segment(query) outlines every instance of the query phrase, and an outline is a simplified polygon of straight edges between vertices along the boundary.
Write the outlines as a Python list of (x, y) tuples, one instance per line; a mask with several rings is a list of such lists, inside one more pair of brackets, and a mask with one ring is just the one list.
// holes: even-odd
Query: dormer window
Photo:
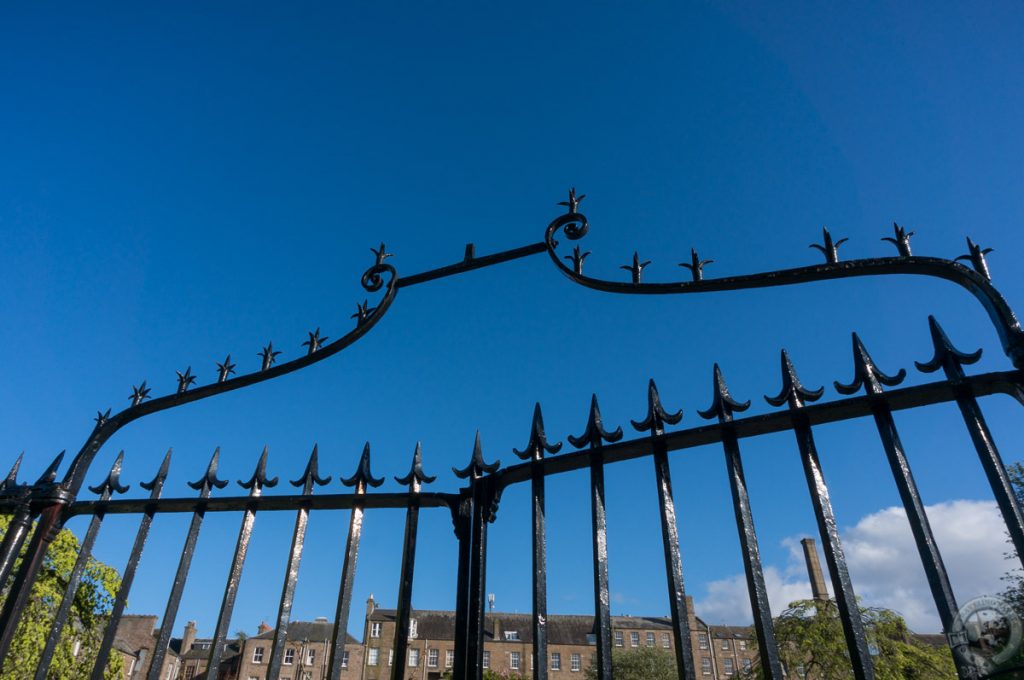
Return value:
[(409, 624), (409, 638), (413, 639), (417, 637), (417, 619), (411, 618)]
[(504, 633), (504, 639), (507, 641), (516, 641), (520, 640), (520, 637), (518, 631), (505, 630)]

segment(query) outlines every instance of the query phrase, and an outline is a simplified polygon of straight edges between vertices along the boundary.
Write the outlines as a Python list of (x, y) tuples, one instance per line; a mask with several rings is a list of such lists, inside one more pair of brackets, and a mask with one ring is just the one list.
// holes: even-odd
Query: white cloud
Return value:
[[(841, 534), (854, 589), (864, 604), (888, 607), (901, 613), (913, 630), (933, 633), (941, 628), (903, 507), (890, 507), (866, 516)], [(994, 501), (957, 500), (927, 506), (926, 510), (959, 604), (979, 595), (998, 593), (1005, 587), (999, 578), (1014, 564), (1002, 558), (1007, 548), (1003, 521)], [(706, 597), (695, 604), (698, 615), (711, 623), (750, 623), (752, 619), (744, 574), (740, 573), (708, 584)], [(764, 565), (765, 581), (774, 614), (778, 614), (790, 601), (811, 597), (806, 568), (798, 538), (792, 537), (782, 542), (790, 550), (786, 565)]]

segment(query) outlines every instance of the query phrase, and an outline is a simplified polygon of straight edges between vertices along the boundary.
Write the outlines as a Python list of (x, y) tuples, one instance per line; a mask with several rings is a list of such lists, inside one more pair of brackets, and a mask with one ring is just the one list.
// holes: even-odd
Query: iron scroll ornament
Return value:
[[(689, 281), (643, 283), (635, 273), (632, 282), (616, 282), (586, 276), (582, 272), (582, 258), (577, 247), (572, 256), (563, 256), (574, 263), (571, 268), (562, 262), (557, 252), (559, 229), (570, 242), (582, 239), (589, 231), (588, 219), (577, 209), (583, 196), (577, 197), (573, 188), (568, 200), (559, 204), (568, 206), (568, 211), (553, 220), (546, 229), (545, 240), (548, 254), (559, 271), (577, 284), (599, 291), (628, 294), (675, 294), (726, 291), (779, 286), (852, 277), (903, 274), (927, 276), (953, 282), (970, 292), (983, 306), (994, 326), (1005, 354), (1017, 369), (1024, 369), (1024, 331), (1005, 299), (990, 282), (984, 256), (987, 251), (981, 249), (968, 239), (970, 254), (957, 259), (970, 259), (973, 269), (951, 259), (910, 255), (909, 234), (895, 226), (896, 238), (882, 239), (896, 244), (900, 256), (839, 261), (837, 257), (827, 257), (827, 263), (752, 274), (705, 279), (702, 274)], [(699, 261), (694, 251), (695, 266)]]
[(314, 342), (303, 343), (310, 346), (309, 352), (292, 360), (275, 365), (265, 359), (261, 370), (228, 378), (233, 368), (229, 357), (220, 366), (220, 376), (217, 382), (190, 389), (179, 389), (174, 393), (148, 400), (148, 390), (143, 382), (141, 388), (133, 388), (132, 405), (112, 416), (109, 411), (97, 415), (97, 423), (89, 437), (74, 459), (63, 479), (62, 486), (72, 494), (77, 494), (93, 459), (107, 440), (128, 423), (148, 415), (282, 376), (319, 362), (340, 352), (367, 334), (385, 314), (397, 294), (399, 277), (394, 267), (384, 261), (388, 256), (382, 243), (380, 249), (373, 249), (377, 262), (363, 273), (360, 282), (364, 290), (371, 294), (384, 289), (383, 296), (375, 308), (365, 302), (357, 307), (355, 328), (332, 342), (320, 344), (318, 328)]

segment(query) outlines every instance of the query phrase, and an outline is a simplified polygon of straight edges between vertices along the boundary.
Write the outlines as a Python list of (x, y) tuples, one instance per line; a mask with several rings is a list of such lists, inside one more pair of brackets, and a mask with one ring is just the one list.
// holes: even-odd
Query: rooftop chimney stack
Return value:
[(801, 542), (808, 570), (813, 599), (819, 601), (826, 601), (830, 599), (819, 559), (815, 540), (811, 538), (803, 538)]

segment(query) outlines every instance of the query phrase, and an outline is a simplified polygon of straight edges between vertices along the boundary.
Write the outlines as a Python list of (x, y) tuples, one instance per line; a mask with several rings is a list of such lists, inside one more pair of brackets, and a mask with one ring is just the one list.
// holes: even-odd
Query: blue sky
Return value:
[[(995, 281), (1013, 305), (1024, 298), (1017, 262), (1024, 250), (1022, 13), (1017, 5), (791, 5), (785, 13), (735, 4), (552, 5), (541, 8), (409, 4), (404, 6), (180, 6), (164, 12), (135, 6), (6, 8), (0, 26), (0, 257), (4, 388), (0, 393), (1, 465), (25, 451), (24, 478), (35, 478), (59, 449), (78, 450), (98, 409), (125, 407), (131, 385), (147, 379), (157, 395), (174, 390), (174, 371), (190, 366), (204, 384), (228, 351), (248, 371), (268, 340), (291, 359), (313, 327), (334, 338), (348, 330), (372, 247), (385, 240), (401, 275), (459, 261), (468, 241), (482, 254), (537, 241), (571, 185), (586, 193), (588, 272), (619, 281), (634, 250), (652, 261), (644, 280), (680, 280), (691, 246), (713, 260), (708, 277), (816, 263), (822, 224), (848, 238), (843, 257), (883, 255), (893, 220), (916, 231), (914, 253), (954, 257), (965, 252), (965, 236), (998, 250), (989, 257)], [(883, 278), (691, 297), (624, 298), (574, 287), (541, 256), (401, 291), (388, 315), (368, 337), (338, 356), (295, 375), (135, 422), (110, 441), (94, 467), (95, 480), (122, 447), (132, 495), (174, 446), (168, 495), (185, 495), (218, 445), (224, 477), (247, 479), (264, 444), (270, 446), (270, 473), (297, 478), (315, 441), (327, 473), (351, 475), (364, 441), (372, 442), (376, 474), (404, 474), (416, 440), (440, 491), (458, 488), (448, 469), (467, 460), (478, 428), (488, 457), (512, 463), (511, 448), (525, 445), (534, 401), (542, 401), (550, 439), (581, 433), (594, 391), (611, 426), (644, 415), (646, 380), (656, 378), (667, 406), (685, 409), (684, 427), (711, 401), (711, 363), (720, 362), (734, 394), (766, 412), (761, 395), (778, 391), (778, 349), (788, 347), (806, 384), (815, 386), (853, 375), (848, 334), (858, 331), (882, 368), (892, 371), (930, 357), (926, 317), (933, 312), (964, 349), (986, 349), (977, 371), (1008, 369), (988, 320), (972, 297), (942, 281)], [(867, 556), (881, 546), (897, 557), (852, 564), (873, 603), (898, 607), (920, 628), (937, 627), (917, 561), (899, 553), (910, 532), (886, 511), (899, 501), (870, 421), (821, 428), (817, 436), (841, 525)], [(954, 408), (946, 406), (897, 417), (923, 496), (947, 521), (938, 529), (961, 601), (997, 587), (1004, 541), (991, 519), (991, 494)], [(714, 622), (742, 622), (746, 613), (726, 596), (742, 566), (720, 448), (708, 447), (672, 455), (686, 579), (700, 611)], [(614, 613), (667, 614), (654, 481), (650, 461), (634, 461), (609, 471), (609, 536)], [(742, 444), (763, 557), (782, 582), (772, 606), (803, 586), (791, 540), (816, 533), (791, 434)], [(587, 477), (581, 474), (549, 481), (550, 611), (592, 612)], [(492, 531), (488, 580), (500, 609), (528, 611), (530, 578), (528, 498), (526, 488), (508, 491)], [(231, 630), (274, 619), (292, 514), (260, 514)], [(296, 602), (295, 619), (333, 614), (348, 513), (314, 515)], [(211, 633), (240, 516), (208, 517), (179, 619)], [(394, 606), (403, 513), (368, 513), (350, 629), (358, 634), (367, 595)], [(414, 600), (421, 609), (453, 607), (455, 543), (446, 514), (425, 512)], [(128, 608), (135, 613), (161, 613), (188, 517), (157, 520)], [(1006, 461), (1022, 459), (1019, 405), (992, 397), (985, 405)], [(96, 554), (118, 567), (125, 561), (136, 520), (110, 517)], [(897, 572), (915, 598), (886, 599)]]

